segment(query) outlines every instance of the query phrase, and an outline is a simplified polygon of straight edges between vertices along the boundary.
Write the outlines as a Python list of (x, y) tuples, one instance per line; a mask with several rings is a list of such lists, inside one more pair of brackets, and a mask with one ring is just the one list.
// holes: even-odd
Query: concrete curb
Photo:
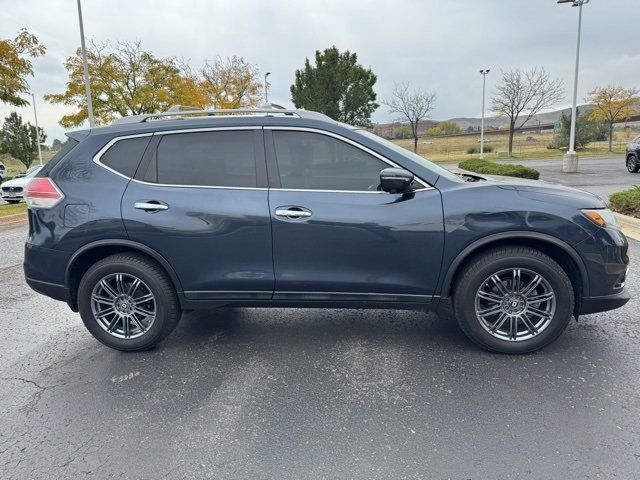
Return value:
[(614, 212), (614, 214), (620, 225), (623, 232), (626, 236), (634, 239), (640, 241), (640, 219), (622, 214)]
[(17, 224), (24, 223), (28, 220), (28, 216), (26, 212), (20, 213), (0, 217), (0, 226), (4, 226), (13, 225)]

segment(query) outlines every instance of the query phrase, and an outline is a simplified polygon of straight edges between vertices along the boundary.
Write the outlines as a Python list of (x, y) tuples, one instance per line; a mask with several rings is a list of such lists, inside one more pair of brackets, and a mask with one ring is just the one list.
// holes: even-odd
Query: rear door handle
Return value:
[(164, 211), (169, 209), (169, 206), (163, 203), (156, 201), (152, 200), (150, 201), (142, 201), (134, 203), (134, 208), (144, 210), (148, 212)]
[(301, 218), (307, 218), (312, 216), (312, 212), (308, 210), (301, 207), (278, 207), (275, 211), (275, 215), (280, 217), (284, 217), (292, 219)]

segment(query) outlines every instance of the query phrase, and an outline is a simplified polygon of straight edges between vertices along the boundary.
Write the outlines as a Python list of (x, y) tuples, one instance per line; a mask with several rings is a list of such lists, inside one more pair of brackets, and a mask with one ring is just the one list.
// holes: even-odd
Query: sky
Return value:
[[(185, 59), (195, 68), (216, 56), (240, 55), (259, 68), (262, 74), (271, 71), (269, 100), (291, 108), (289, 87), (293, 83), (295, 71), (317, 51), (331, 46), (357, 53), (359, 63), (372, 69), (378, 78), (375, 88), (379, 102), (390, 97), (395, 82), (407, 81), (413, 86), (438, 93), (436, 106), (431, 115), (436, 120), (465, 116), (480, 117), (482, 96), (480, 68), (491, 68), (487, 80), (487, 95), (489, 99), (502, 70), (543, 66), (554, 76), (563, 79), (567, 95), (560, 107), (570, 106), (573, 85), (578, 9), (567, 5), (557, 5), (555, 0), (136, 0), (83, 0), (85, 38), (97, 41), (140, 40), (144, 48), (159, 56), (173, 56)], [(40, 125), (48, 136), (47, 144), (55, 138), (63, 139), (65, 130), (56, 123), (71, 108), (44, 102), (43, 94), (63, 92), (67, 78), (63, 63), (80, 45), (76, 0), (0, 0), (0, 38), (11, 38), (24, 26), (47, 46), (47, 55), (33, 61), (35, 74), (29, 81), (35, 95)], [(638, 0), (592, 0), (584, 9), (580, 75), (578, 98), (581, 103), (592, 87), (612, 84), (640, 88), (640, 42), (638, 38)], [(397, 119), (382, 105), (373, 115), (373, 121), (384, 122)], [(32, 108), (16, 109), (28, 121), (33, 121)], [(0, 104), (0, 116), (5, 117), (13, 108)]]

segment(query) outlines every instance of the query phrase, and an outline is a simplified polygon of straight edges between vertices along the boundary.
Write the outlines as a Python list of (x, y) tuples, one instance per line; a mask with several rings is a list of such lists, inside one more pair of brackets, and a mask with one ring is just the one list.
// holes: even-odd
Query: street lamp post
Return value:
[(93, 127), (95, 122), (94, 119), (91, 91), (89, 80), (89, 73), (87, 59), (85, 40), (81, 6), (81, 1), (77, 0), (77, 5), (81, 42), (81, 46), (84, 76), (85, 88), (85, 92), (87, 101), (88, 119), (90, 127)]
[(575, 64), (574, 83), (572, 111), (570, 133), (570, 140), (569, 149), (563, 159), (562, 171), (565, 173), (576, 173), (578, 170), (578, 156), (575, 150), (576, 122), (577, 120), (577, 95), (579, 68), (582, 15), (582, 9), (583, 5), (589, 3), (589, 0), (558, 0), (557, 4), (569, 3), (574, 7), (579, 7), (577, 41)]
[(480, 159), (484, 159), (484, 128), (485, 106), (485, 94), (486, 80), (486, 76), (490, 71), (490, 69), (483, 69), (479, 71), (483, 78), (482, 99), (482, 106), (481, 129), (480, 152)]
[(264, 87), (265, 99), (265, 103), (268, 104), (269, 103), (268, 98), (268, 90), (269, 84), (267, 79), (271, 72), (267, 72), (264, 76)]
[(32, 100), (34, 115), (36, 134), (38, 153), (39, 161), (40, 165), (44, 165), (43, 164), (41, 149), (41, 142), (39, 132), (39, 127), (38, 123), (36, 107), (35, 98), (33, 93), (30, 93)]

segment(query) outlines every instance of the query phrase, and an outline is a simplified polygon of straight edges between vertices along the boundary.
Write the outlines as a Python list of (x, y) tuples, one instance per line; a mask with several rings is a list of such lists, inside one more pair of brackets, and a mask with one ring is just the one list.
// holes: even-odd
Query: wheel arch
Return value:
[(184, 295), (180, 281), (172, 266), (161, 254), (146, 245), (126, 239), (112, 239), (92, 242), (78, 249), (70, 258), (65, 271), (65, 289), (67, 302), (73, 311), (77, 311), (78, 307), (77, 300), (77, 292), (80, 281), (85, 272), (96, 262), (113, 254), (131, 252), (141, 254), (156, 262), (169, 276), (178, 296), (181, 306), (184, 302)]
[(441, 291), (441, 297), (446, 298), (450, 296), (457, 277), (461, 272), (466, 264), (479, 254), (496, 247), (508, 245), (519, 245), (535, 248), (550, 256), (559, 263), (569, 276), (574, 287), (576, 306), (580, 302), (582, 297), (589, 295), (588, 274), (583, 261), (577, 251), (567, 243), (556, 237), (542, 233), (525, 231), (518, 232), (510, 231), (490, 235), (477, 240), (466, 247), (456, 256), (449, 266), (443, 280)]

